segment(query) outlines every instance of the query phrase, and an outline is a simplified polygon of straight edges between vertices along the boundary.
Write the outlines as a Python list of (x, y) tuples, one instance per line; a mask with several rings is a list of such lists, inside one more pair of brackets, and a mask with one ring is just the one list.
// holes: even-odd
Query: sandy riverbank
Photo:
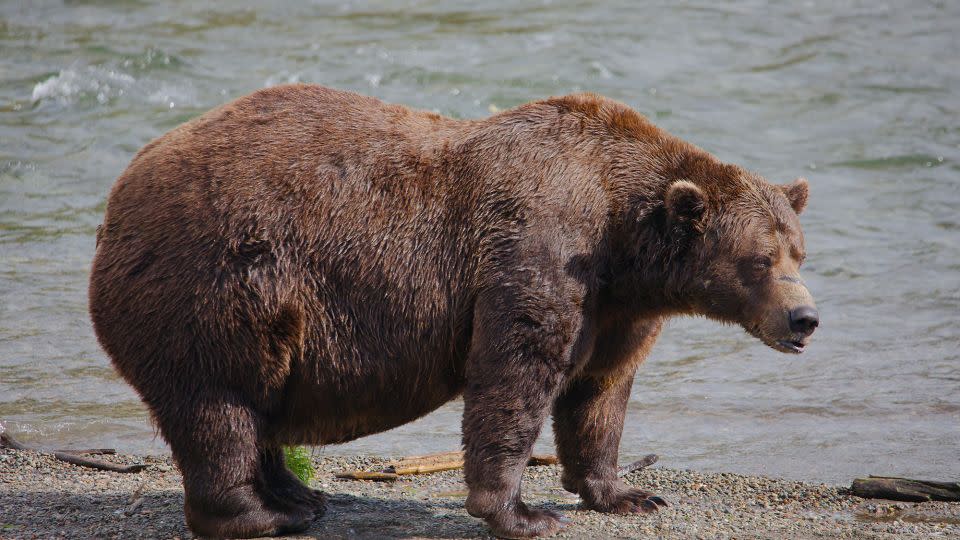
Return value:
[[(662, 494), (672, 505), (653, 516), (613, 516), (578, 510), (577, 498), (560, 488), (558, 466), (528, 467), (524, 482), (524, 497), (528, 503), (547, 506), (565, 513), (573, 522), (557, 537), (572, 538), (960, 538), (960, 503), (896, 503), (864, 500), (847, 495), (843, 488), (760, 477), (701, 473), (656, 467), (625, 476), (627, 482)], [(119, 464), (143, 463), (149, 465), (142, 473), (124, 474), (97, 471), (59, 462), (48, 454), (0, 449), (0, 538), (191, 538), (182, 515), (183, 492), (179, 473), (168, 458), (121, 455), (104, 457)], [(314, 459), (318, 474), (311, 484), (331, 494), (329, 511), (303, 535), (292, 538), (486, 538), (490, 534), (482, 522), (469, 516), (463, 508), (465, 489), (460, 470), (406, 478), (390, 483), (339, 481), (333, 475), (345, 469), (374, 468), (384, 459), (322, 457)]]

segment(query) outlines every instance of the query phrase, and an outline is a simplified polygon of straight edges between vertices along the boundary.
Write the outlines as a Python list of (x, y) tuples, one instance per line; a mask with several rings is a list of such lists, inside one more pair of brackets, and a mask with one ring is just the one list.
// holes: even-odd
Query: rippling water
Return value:
[[(22, 1), (0, 2), (0, 419), (27, 441), (46, 446), (116, 446), (124, 451), (165, 452), (135, 395), (114, 373), (94, 338), (86, 310), (86, 282), (107, 190), (138, 148), (154, 137), (211, 107), (264, 86), (293, 81), (317, 82), (459, 117), (474, 117), (540, 97), (587, 89), (625, 101), (671, 132), (778, 182), (804, 175), (812, 182), (812, 199), (803, 219), (808, 245), (807, 280), (819, 301), (823, 324), (807, 353), (799, 357), (776, 354), (736, 329), (700, 320), (674, 321), (637, 377), (621, 451), (622, 462), (655, 451), (667, 466), (775, 474), (804, 479), (844, 482), (857, 474), (878, 473), (947, 479), (960, 477), (960, 320), (960, 2), (795, 2), (617, 2), (271, 2)], [(454, 403), (413, 424), (324, 452), (412, 453), (453, 448), (459, 443), (459, 403)], [(538, 444), (549, 450), (549, 433)]]

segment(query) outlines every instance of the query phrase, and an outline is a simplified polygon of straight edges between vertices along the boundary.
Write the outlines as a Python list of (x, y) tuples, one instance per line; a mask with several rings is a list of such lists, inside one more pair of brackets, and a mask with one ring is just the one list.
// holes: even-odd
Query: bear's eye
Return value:
[(770, 277), (773, 264), (773, 259), (768, 256), (749, 256), (739, 260), (737, 264), (741, 278), (745, 283), (752, 284), (758, 283)]

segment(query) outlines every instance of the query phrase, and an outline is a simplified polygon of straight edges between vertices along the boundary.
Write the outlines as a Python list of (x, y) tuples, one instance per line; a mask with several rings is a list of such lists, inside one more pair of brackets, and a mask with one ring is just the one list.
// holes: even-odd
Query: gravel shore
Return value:
[[(841, 487), (723, 473), (709, 474), (656, 467), (626, 475), (625, 481), (663, 495), (672, 505), (654, 515), (614, 516), (578, 509), (578, 498), (560, 488), (558, 466), (528, 467), (522, 488), (526, 502), (559, 510), (572, 521), (556, 538), (960, 538), (960, 503), (900, 503), (865, 500), (850, 496)], [(120, 455), (99, 458), (123, 464), (146, 463), (144, 472), (129, 474), (103, 472), (56, 461), (51, 454), (0, 449), (0, 538), (192, 538), (182, 519), (183, 492), (179, 473), (167, 457)], [(489, 531), (481, 521), (469, 516), (462, 507), (466, 493), (461, 470), (403, 478), (391, 483), (336, 480), (333, 474), (348, 469), (375, 469), (387, 459), (323, 457), (314, 458), (317, 474), (311, 485), (330, 493), (330, 510), (303, 535), (291, 538), (489, 538)]]

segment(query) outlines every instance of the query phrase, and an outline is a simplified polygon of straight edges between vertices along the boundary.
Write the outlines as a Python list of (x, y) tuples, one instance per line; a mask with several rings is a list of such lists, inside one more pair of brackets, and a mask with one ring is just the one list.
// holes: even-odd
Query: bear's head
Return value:
[(683, 302), (690, 311), (724, 322), (737, 324), (775, 350), (792, 353), (802, 352), (819, 323), (819, 315), (811, 295), (798, 273), (805, 257), (804, 239), (798, 217), (806, 206), (809, 188), (806, 180), (798, 179), (788, 185), (773, 185), (757, 175), (732, 166), (721, 182), (716, 178), (697, 178), (674, 180), (667, 185), (662, 201), (670, 234), (682, 236), (685, 247), (682, 257), (690, 270), (684, 277), (681, 291)]

